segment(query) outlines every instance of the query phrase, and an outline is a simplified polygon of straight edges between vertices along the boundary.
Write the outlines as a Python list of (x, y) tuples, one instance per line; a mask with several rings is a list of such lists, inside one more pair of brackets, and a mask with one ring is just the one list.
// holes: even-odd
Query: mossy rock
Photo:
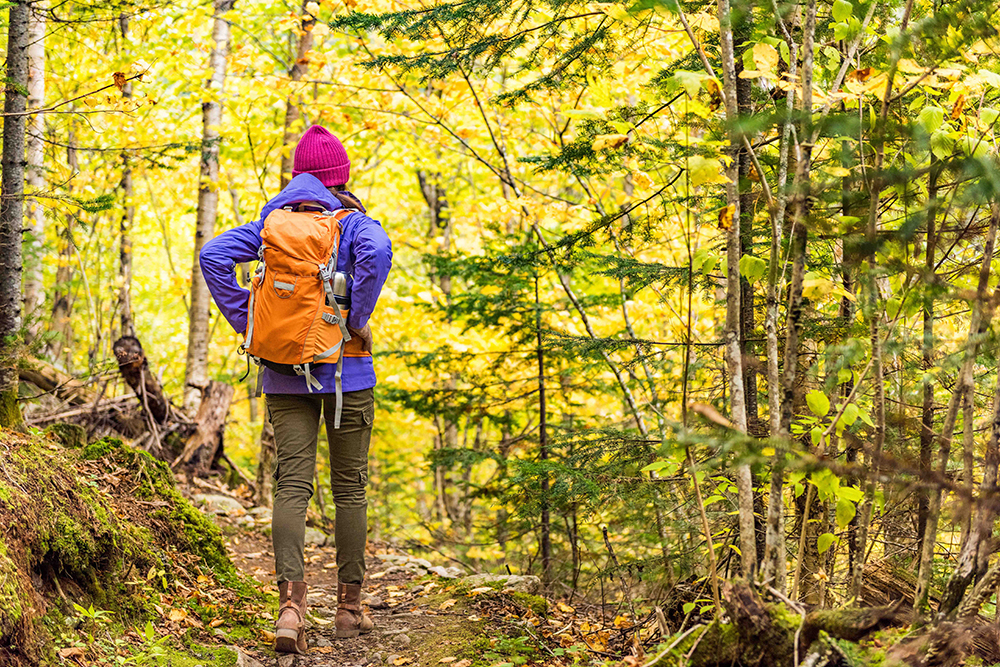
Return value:
[(59, 422), (49, 426), (44, 430), (45, 434), (59, 442), (65, 447), (79, 449), (85, 447), (88, 439), (86, 429), (78, 424), (74, 424)]
[(211, 520), (190, 505), (176, 489), (170, 469), (161, 461), (116, 439), (102, 439), (86, 445), (82, 450), (54, 447), (51, 439), (0, 430), (0, 450), (6, 474), (0, 486), (0, 556), (0, 664), (34, 664), (51, 658), (52, 636), (42, 616), (62, 608), (73, 614), (65, 600), (109, 612), (123, 626), (137, 626), (158, 615), (153, 607), (177, 580), (193, 588), (199, 575), (211, 575), (216, 582), (240, 597), (240, 609), (264, 602), (258, 588), (241, 576), (228, 558), (221, 533)]

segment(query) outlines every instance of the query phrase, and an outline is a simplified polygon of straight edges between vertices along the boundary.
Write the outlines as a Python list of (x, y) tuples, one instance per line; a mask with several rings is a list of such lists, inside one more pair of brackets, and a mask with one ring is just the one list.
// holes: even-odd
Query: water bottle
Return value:
[(347, 293), (348, 285), (348, 275), (340, 271), (336, 271), (333, 276), (333, 286), (334, 298), (340, 310), (349, 310), (351, 305), (350, 298)]

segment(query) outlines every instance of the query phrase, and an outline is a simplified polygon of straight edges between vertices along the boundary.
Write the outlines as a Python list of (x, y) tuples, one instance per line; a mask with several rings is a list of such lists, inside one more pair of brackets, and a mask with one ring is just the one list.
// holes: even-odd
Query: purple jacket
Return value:
[[(263, 207), (259, 220), (224, 232), (205, 244), (199, 255), (201, 268), (208, 287), (221, 312), (237, 332), (246, 333), (249, 292), (238, 285), (234, 271), (236, 264), (257, 260), (264, 220), (272, 211), (296, 202), (318, 201), (333, 211), (344, 207), (312, 174), (300, 174)], [(367, 323), (374, 310), (381, 290), (391, 268), (392, 252), (391, 243), (380, 223), (361, 213), (353, 213), (342, 220), (337, 269), (354, 277), (347, 284), (352, 303), (347, 326), (361, 330)], [(351, 392), (375, 387), (376, 378), (371, 357), (345, 357), (343, 363), (343, 392)], [(304, 377), (285, 376), (264, 368), (263, 391), (269, 394), (304, 394), (308, 391)], [(333, 392), (336, 363), (317, 364), (313, 376), (324, 386), (324, 392)]]

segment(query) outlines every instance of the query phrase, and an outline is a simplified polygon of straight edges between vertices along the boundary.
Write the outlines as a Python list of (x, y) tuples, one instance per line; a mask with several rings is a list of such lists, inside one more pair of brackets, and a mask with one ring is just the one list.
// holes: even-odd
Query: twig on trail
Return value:
[(673, 642), (668, 647), (658, 654), (651, 660), (643, 665), (643, 667), (651, 667), (657, 663), (662, 658), (675, 648), (689, 635), (699, 628), (704, 627), (708, 627), (701, 624), (691, 627)]
[(629, 589), (618, 560), (610, 541), (607, 527), (603, 525), (602, 529), (603, 537), (611, 559), (618, 573), (624, 596), (629, 605), (629, 608), (633, 619), (637, 621), (637, 618)]

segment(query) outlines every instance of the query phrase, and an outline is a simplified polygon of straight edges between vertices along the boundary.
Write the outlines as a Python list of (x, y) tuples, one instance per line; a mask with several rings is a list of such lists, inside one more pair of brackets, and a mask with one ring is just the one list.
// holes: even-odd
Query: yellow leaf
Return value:
[(452, 656), (448, 656), (450, 657), (444, 657), (439, 660), (439, 664), (440, 663), (444, 664), (453, 662), (457, 660), (457, 658)]
[(765, 72), (771, 72), (776, 70), (779, 60), (779, 55), (777, 50), (771, 45), (764, 43), (758, 43), (753, 46), (752, 55), (756, 69)]
[(711, 158), (706, 158), (700, 155), (696, 155), (689, 158), (688, 166), (691, 183), (695, 186), (727, 183), (728, 180), (725, 175), (724, 167), (719, 159)]
[(179, 622), (185, 619), (189, 613), (184, 609), (172, 608), (168, 613), (168, 620), (175, 622)]
[(560, 601), (557, 605), (558, 610), (564, 613), (574, 613), (576, 609)]
[(457, 600), (453, 599), (450, 599), (445, 601), (439, 606), (439, 610), (445, 610), (455, 605)]
[(308, 13), (314, 16), (319, 14), (320, 10), (320, 5), (316, 2), (308, 2), (305, 8)]
[(733, 205), (728, 205), (720, 210), (718, 218), (718, 225), (720, 229), (728, 231), (732, 227), (735, 215), (736, 207)]
[(478, 595), (484, 593), (491, 592), (493, 589), (487, 586), (485, 587), (478, 587), (473, 589), (469, 591), (469, 595), (472, 596)]
[(403, 656), (395, 659), (392, 664), (397, 667), (407, 664), (412, 662), (412, 658)]
[(844, 178), (850, 176), (850, 171), (844, 167), (834, 166), (824, 167), (825, 171), (835, 177)]
[(598, 152), (607, 149), (614, 149), (619, 147), (628, 141), (628, 136), (623, 134), (609, 134), (605, 135), (600, 135), (596, 136), (592, 145), (592, 150)]
[(224, 620), (220, 618), (217, 618), (212, 620), (209, 624), (210, 627), (215, 628), (220, 626), (224, 624)]

